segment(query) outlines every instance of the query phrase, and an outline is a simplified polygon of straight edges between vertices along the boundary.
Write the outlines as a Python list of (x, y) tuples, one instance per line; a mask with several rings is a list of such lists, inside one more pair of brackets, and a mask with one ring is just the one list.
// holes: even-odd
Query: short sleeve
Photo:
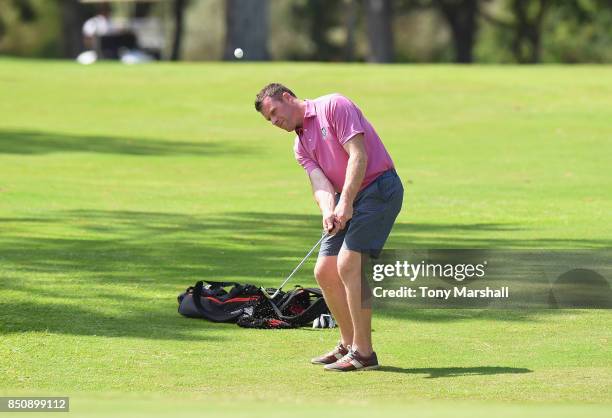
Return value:
[(339, 143), (343, 145), (356, 135), (365, 133), (361, 120), (360, 113), (355, 104), (345, 97), (338, 95), (330, 102), (329, 113), (329, 120), (334, 130)]
[(309, 175), (315, 168), (320, 168), (318, 164), (309, 156), (307, 151), (303, 147), (298, 136), (295, 139), (294, 151), (295, 157), (297, 161), (306, 171)]

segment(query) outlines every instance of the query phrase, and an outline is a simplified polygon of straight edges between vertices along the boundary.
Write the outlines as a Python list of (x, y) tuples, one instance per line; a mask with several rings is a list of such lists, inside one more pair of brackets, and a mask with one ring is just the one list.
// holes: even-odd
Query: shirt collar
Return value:
[(304, 116), (304, 118), (307, 118), (316, 116), (316, 111), (315, 107), (314, 102), (313, 102), (309, 100), (305, 100), (306, 108)]
[[(310, 118), (316, 116), (316, 110), (314, 102), (306, 99), (304, 100), (306, 107), (304, 115), (304, 119)], [(303, 125), (302, 128), (297, 128), (296, 131), (297, 134), (300, 135), (303, 133)]]

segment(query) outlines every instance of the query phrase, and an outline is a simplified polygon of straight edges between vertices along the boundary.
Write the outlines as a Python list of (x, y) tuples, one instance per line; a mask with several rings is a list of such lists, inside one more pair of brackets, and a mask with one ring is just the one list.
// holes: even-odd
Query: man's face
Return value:
[(278, 100), (267, 96), (262, 102), (261, 114), (275, 126), (290, 132), (295, 130), (299, 123), (297, 119), (298, 112), (296, 111), (296, 107), (289, 95), (285, 93), (282, 98)]

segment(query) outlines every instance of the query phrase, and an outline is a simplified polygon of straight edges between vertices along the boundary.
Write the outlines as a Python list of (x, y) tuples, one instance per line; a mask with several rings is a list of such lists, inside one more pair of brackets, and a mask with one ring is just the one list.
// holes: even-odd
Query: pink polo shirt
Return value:
[(320, 168), (338, 193), (342, 191), (345, 179), (348, 160), (348, 154), (342, 146), (357, 134), (364, 134), (364, 140), (365, 148), (368, 158), (365, 176), (359, 190), (368, 186), (374, 179), (387, 170), (394, 168), (393, 162), (376, 132), (357, 106), (347, 98), (339, 94), (331, 94), (311, 100), (306, 100), (306, 108), (303, 127), (296, 129), (297, 136), (295, 140), (294, 150), (296, 159), (309, 175), (315, 168)]

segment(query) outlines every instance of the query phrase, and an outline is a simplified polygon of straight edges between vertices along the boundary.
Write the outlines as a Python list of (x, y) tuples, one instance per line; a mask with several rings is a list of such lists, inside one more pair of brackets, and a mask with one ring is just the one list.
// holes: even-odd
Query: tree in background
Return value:
[(153, 3), (145, 2), (140, 2), (140, 1), (135, 3), (131, 14), (133, 18), (145, 18), (151, 15), (153, 7)]
[[(36, 13), (31, 4), (29, 0), (12, 0), (7, 6), (14, 8), (17, 12), (20, 22), (27, 24), (36, 20)], [(5, 24), (0, 13), (0, 37), (4, 32), (5, 28)]]
[(226, 33), (223, 59), (227, 60), (234, 59), (233, 55), (235, 48), (242, 48), (245, 52), (245, 60), (269, 60), (269, 54), (267, 45), (269, 26), (269, 5), (267, 0), (226, 0), (225, 7)]
[(86, 19), (89, 17), (87, 8), (85, 7), (76, 0), (56, 0), (60, 9), (61, 21), (61, 49), (63, 58), (75, 58), (84, 48), (83, 42), (82, 27)]
[(344, 49), (344, 60), (350, 62), (356, 60), (356, 34), (358, 21), (359, 7), (358, 0), (345, 0), (345, 18), (344, 22), (346, 35), (346, 39)]
[(182, 41), (184, 34), (184, 20), (185, 9), (189, 0), (173, 0), (173, 9), (174, 31), (173, 40), (170, 59), (174, 61), (180, 60), (180, 56)]
[[(330, 36), (332, 33), (343, 25), (342, 16), (344, 13), (342, 0), (305, 0), (307, 1), (293, 2), (291, 9), (291, 21), (297, 30), (305, 31), (312, 45), (311, 51), (303, 56), (296, 56), (295, 59), (301, 59), (317, 61), (340, 61), (344, 59), (342, 46)], [(349, 6), (355, 7), (354, 2), (350, 1)]]
[(392, 0), (365, 0), (365, 9), (369, 50), (369, 54), (367, 59), (369, 62), (386, 63), (394, 61), (393, 13)]
[(512, 46), (515, 57), (519, 63), (537, 63), (541, 61), (542, 30), (543, 22), (549, 4), (549, 0), (512, 0), (511, 6), (515, 19), (515, 27), (514, 40)]
[(485, 12), (481, 13), (485, 18), (499, 27), (511, 31), (511, 49), (516, 61), (520, 63), (537, 63), (541, 61), (542, 49), (542, 34), (545, 17), (550, 5), (550, 0), (508, 0), (506, 6), (511, 15), (511, 19), (507, 19), (495, 16)]
[[(35, 21), (37, 17), (36, 13), (29, 0), (11, 0), (13, 1), (3, 6), (6, 7), (10, 7), (16, 9), (19, 21), (24, 24), (27, 24)], [(0, 9), (0, 40), (6, 31), (6, 24), (2, 16), (2, 9)]]
[(472, 63), (474, 60), (474, 49), (477, 39), (479, 25), (481, 4), (490, 0), (398, 0), (398, 10), (407, 13), (417, 11), (432, 10), (439, 14), (447, 24), (450, 32), (454, 55), (454, 61), (458, 63)]
[(17, 9), (21, 22), (27, 23), (32, 22), (37, 18), (36, 13), (29, 0), (12, 0), (13, 7)]
[(455, 55), (455, 62), (460, 63), (469, 63), (473, 62), (473, 51), (478, 29), (479, 0), (434, 0), (433, 4), (442, 14), (448, 23), (451, 30)]
[(587, 62), (612, 62), (612, 11), (612, 2), (608, 0), (565, 0), (565, 1), (553, 4), (547, 16), (545, 26), (543, 30), (546, 35), (543, 46), (543, 61), (572, 63)]

